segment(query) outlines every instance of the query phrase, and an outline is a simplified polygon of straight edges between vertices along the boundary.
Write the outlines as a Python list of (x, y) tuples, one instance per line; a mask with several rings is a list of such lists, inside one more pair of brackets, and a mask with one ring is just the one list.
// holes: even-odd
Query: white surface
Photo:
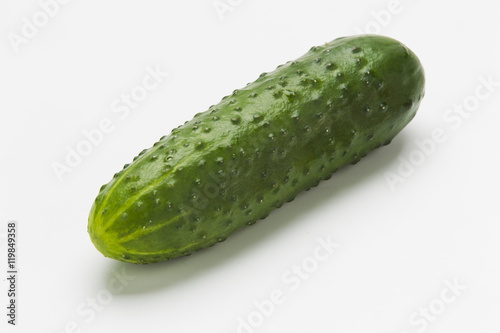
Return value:
[[(257, 320), (254, 327), (239, 332), (499, 332), (500, 303), (500, 224), (498, 199), (500, 194), (499, 114), (500, 88), (498, 83), (487, 96), (480, 78), (500, 82), (500, 51), (497, 3), (485, 0), (470, 2), (442, 1), (309, 1), (221, 0), (233, 9), (218, 16), (211, 0), (177, 1), (69, 1), (16, 53), (8, 39), (9, 33), (21, 33), (24, 17), (30, 18), (41, 10), (37, 1), (0, 1), (0, 143), (0, 233), (5, 233), (7, 220), (19, 221), (19, 268), (18, 327), (6, 325), (6, 280), (0, 279), (1, 331), (16, 332), (238, 332), (239, 318)], [(142, 149), (150, 146), (161, 136), (264, 72), (305, 53), (311, 46), (363, 31), (380, 33), (401, 40), (419, 56), (426, 70), (426, 95), (416, 118), (390, 145), (379, 150), (276, 211), (265, 220), (230, 237), (226, 242), (186, 258), (160, 264), (140, 266), (124, 264), (104, 258), (92, 245), (86, 231), (88, 212), (100, 186)], [(95, 129), (105, 117), (115, 126), (81, 163), (59, 181), (52, 168), (54, 162), (64, 163), (67, 147), (74, 148), (85, 138), (81, 132)], [(141, 83), (149, 68), (158, 67), (171, 74), (123, 119), (111, 109), (112, 103)], [(292, 265), (312, 265), (318, 238), (330, 238), (340, 246), (303, 279), (290, 280)], [(439, 127), (447, 138), (420, 161), (416, 140), (427, 140)], [(385, 177), (403, 167), (403, 160), (413, 159), (420, 164), (405, 173), (392, 191)], [(281, 302), (268, 317), (258, 317), (256, 305), (282, 292)], [(132, 279), (109, 299), (109, 283), (115, 283), (113, 272), (124, 270)], [(471, 110), (462, 116), (446, 111), (465, 104)], [(466, 290), (449, 290), (450, 282), (466, 286)], [(431, 306), (430, 317), (422, 317), (418, 311)], [(483, 94), (477, 106), (473, 104), (477, 88)], [(373, 14), (390, 8), (394, 13), (389, 16)], [(0, 258), (6, 258), (3, 244)]]

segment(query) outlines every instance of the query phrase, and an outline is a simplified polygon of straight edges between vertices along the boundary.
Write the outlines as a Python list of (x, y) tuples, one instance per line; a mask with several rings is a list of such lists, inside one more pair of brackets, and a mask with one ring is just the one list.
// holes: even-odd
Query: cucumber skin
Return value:
[(131, 263), (152, 263), (186, 255), (224, 240), (235, 231), (267, 216), (272, 210), (293, 199), (299, 193), (316, 185), (323, 179), (328, 179), (339, 167), (355, 163), (372, 150), (390, 142), (414, 116), (424, 94), (424, 72), (416, 55), (397, 40), (381, 36), (366, 35), (340, 38), (321, 46), (314, 47), (302, 57), (280, 66), (272, 72), (263, 74), (255, 81), (223, 98), (220, 103), (199, 114), (142, 152), (107, 184), (102, 186), (89, 215), (88, 232), (96, 248), (107, 257)]

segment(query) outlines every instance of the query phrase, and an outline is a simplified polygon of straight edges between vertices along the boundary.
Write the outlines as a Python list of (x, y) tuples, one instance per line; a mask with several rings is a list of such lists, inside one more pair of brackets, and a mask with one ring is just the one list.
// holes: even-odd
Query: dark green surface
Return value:
[(254, 82), (224, 98), (220, 103), (199, 114), (140, 154), (101, 189), (90, 212), (88, 231), (97, 249), (109, 258), (136, 263), (156, 262), (188, 254), (221, 241), (235, 231), (265, 217), (275, 208), (291, 200), (300, 192), (318, 184), (320, 180), (329, 178), (341, 166), (355, 163), (372, 150), (388, 143), (414, 117), (424, 93), (424, 74), (420, 62), (412, 52), (398, 41), (383, 36), (359, 36), (340, 38), (311, 50), (299, 59), (280, 66), (273, 72), (263, 74)]

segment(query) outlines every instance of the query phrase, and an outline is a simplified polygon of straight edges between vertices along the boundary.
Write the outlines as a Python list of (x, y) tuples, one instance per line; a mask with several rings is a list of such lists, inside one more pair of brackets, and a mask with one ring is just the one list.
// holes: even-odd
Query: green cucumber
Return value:
[(270, 73), (264, 73), (255, 81), (225, 97), (221, 101), (163, 137), (150, 148), (143, 151), (112, 178), (108, 184), (102, 186), (90, 212), (88, 230), (92, 241), (98, 250), (107, 257), (131, 263), (152, 263), (183, 256), (222, 241), (238, 229), (264, 218), (274, 209), (294, 199), (297, 194), (316, 185), (323, 179), (327, 179), (342, 166), (356, 163), (369, 152), (390, 142), (414, 117), (424, 93), (424, 70), (415, 54), (398, 41), (384, 36), (365, 35), (340, 38), (320, 46), (314, 47), (302, 57), (280, 66)]

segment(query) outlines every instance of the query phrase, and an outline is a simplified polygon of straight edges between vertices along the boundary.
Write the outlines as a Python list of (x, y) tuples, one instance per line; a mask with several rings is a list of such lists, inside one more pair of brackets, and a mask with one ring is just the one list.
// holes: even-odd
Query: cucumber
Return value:
[(323, 45), (314, 47), (298, 59), (279, 66), (273, 72), (261, 74), (257, 80), (225, 97), (218, 103), (177, 128), (137, 156), (100, 189), (89, 216), (88, 231), (95, 246), (106, 257), (133, 263), (152, 263), (183, 256), (222, 241), (237, 230), (264, 218), (274, 209), (294, 199), (297, 194), (318, 184), (320, 180), (327, 179), (342, 166), (356, 163), (369, 152), (390, 142), (414, 117), (424, 93), (424, 71), (416, 55), (400, 42), (384, 36), (364, 35), (339, 38)]

